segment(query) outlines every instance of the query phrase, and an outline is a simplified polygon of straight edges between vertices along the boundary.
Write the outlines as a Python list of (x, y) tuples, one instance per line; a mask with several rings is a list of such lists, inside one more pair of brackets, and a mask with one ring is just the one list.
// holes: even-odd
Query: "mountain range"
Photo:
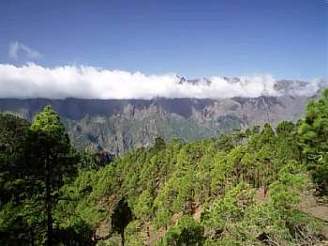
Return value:
[[(274, 125), (283, 120), (297, 121), (302, 115), (306, 104), (309, 100), (317, 95), (319, 90), (327, 85), (325, 81), (320, 81), (315, 88), (310, 82), (291, 80), (280, 80), (273, 85), (277, 96), (264, 95), (257, 97), (241, 97), (225, 98), (219, 94), (217, 99), (198, 98), (172, 98), (134, 99), (107, 99), (109, 100), (72, 98), (60, 99), (30, 98), (29, 99), (7, 98), (0, 99), (0, 111), (17, 114), (29, 120), (46, 105), (52, 105), (61, 116), (72, 140), (76, 147), (80, 149), (101, 149), (116, 155), (123, 153), (131, 149), (152, 144), (155, 138), (159, 136), (168, 141), (174, 138), (180, 138), (186, 141), (203, 138), (214, 137), (222, 133), (238, 129), (243, 129), (268, 122)], [(189, 83), (196, 85), (201, 83), (210, 86), (211, 81), (207, 79), (188, 80), (183, 77), (179, 77), (179, 83)], [(239, 78), (226, 78), (231, 83), (240, 83)]]

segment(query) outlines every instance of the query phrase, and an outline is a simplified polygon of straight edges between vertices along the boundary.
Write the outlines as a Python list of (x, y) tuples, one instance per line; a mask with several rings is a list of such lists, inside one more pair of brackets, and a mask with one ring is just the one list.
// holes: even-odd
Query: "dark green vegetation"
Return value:
[[(296, 124), (286, 121), (280, 122), (274, 130), (269, 124), (244, 131), (237, 131), (214, 138), (187, 143), (178, 139), (167, 142), (160, 138), (156, 139), (153, 147), (136, 149), (115, 159), (106, 165), (94, 154), (77, 152), (71, 145), (57, 114), (49, 106), (37, 115), (31, 124), (20, 118), (9, 115), (0, 115), (0, 245), (7, 245), (171, 245), (318, 245), (327, 239), (327, 209), (319, 216), (304, 205), (310, 198), (323, 200), (328, 191), (328, 90), (326, 90), (320, 100), (310, 103), (306, 111), (306, 116)], [(317, 207), (325, 210), (327, 205), (323, 204)]]
[(2, 243), (10, 245), (16, 241), (21, 244), (26, 242), (53, 245), (55, 236), (53, 214), (58, 201), (62, 198), (60, 193), (60, 189), (74, 174), (77, 170), (78, 157), (71, 146), (64, 127), (60, 122), (59, 116), (50, 107), (46, 107), (41, 113), (36, 116), (30, 127), (25, 121), (10, 115), (1, 116), (1, 153), (0, 157), (1, 169), (1, 231), (4, 230), (1, 236)]

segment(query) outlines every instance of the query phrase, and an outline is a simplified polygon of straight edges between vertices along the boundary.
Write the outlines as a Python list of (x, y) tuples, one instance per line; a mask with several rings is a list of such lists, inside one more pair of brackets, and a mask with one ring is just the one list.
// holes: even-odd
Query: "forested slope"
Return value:
[[(1, 134), (0, 231), (1, 245), (38, 245), (46, 243), (52, 245), (151, 245), (323, 245), (327, 239), (327, 228), (326, 203), (328, 172), (328, 89), (319, 100), (311, 103), (307, 107), (305, 118), (295, 123), (285, 121), (272, 128), (269, 124), (208, 139), (187, 143), (177, 139), (167, 142), (158, 137), (152, 147), (135, 149), (102, 167), (92, 155), (77, 152), (72, 148), (56, 113), (48, 106), (35, 119), (30, 127), (26, 121), (12, 116), (1, 115)], [(304, 208), (307, 200), (315, 200), (317, 206), (325, 211), (320, 216)]]
[(157, 139), (155, 146), (147, 150), (141, 149), (124, 156), (105, 168), (98, 171), (87, 171), (82, 173), (73, 185), (66, 186), (63, 191), (78, 202), (68, 210), (69, 202), (60, 203), (60, 214), (64, 211), (75, 216), (68, 216), (67, 225), (73, 226), (77, 218), (86, 222), (92, 228), (97, 228), (95, 237), (100, 240), (110, 237), (109, 241), (113, 244), (118, 243), (111, 233), (115, 228), (117, 222), (113, 221), (118, 209), (127, 210), (119, 216), (129, 215), (126, 222), (121, 221), (119, 226), (126, 227), (124, 231), (115, 230), (119, 233), (124, 233), (127, 245), (192, 245), (255, 245), (265, 244), (276, 245), (309, 244), (317, 242), (324, 236), (320, 234), (320, 221), (298, 210), (301, 201), (301, 194), (311, 194), (314, 188), (310, 180), (309, 174), (301, 163), (302, 153), (295, 143), (296, 125), (283, 121), (274, 132), (268, 124), (259, 132), (255, 130), (244, 132), (238, 132), (218, 138), (185, 144), (177, 140), (167, 144)]

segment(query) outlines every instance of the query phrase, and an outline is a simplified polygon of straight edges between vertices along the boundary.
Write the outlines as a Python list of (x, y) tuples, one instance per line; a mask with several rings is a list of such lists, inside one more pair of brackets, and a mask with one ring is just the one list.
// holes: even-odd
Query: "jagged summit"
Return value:
[[(266, 96), (281, 96), (288, 95), (292, 96), (299, 95), (305, 95), (309, 96), (313, 95), (317, 93), (324, 88), (328, 87), (328, 80), (324, 79), (320, 79), (312, 81), (284, 79), (283, 79), (281, 80), (275, 80), (264, 83), (262, 85), (264, 88), (261, 95)], [(238, 86), (242, 89), (253, 83), (256, 78), (252, 77), (229, 77), (225, 76), (221, 77), (210, 78), (202, 77), (204, 78), (187, 79), (186, 77), (177, 75), (178, 83), (179, 85), (188, 84), (195, 86), (203, 85), (212, 86), (213, 84), (213, 80), (222, 79), (221, 85), (224, 82), (230, 85)], [(219, 84), (221, 82), (216, 82)]]
[(178, 80), (178, 84), (182, 85), (183, 84), (188, 83), (186, 84), (196, 85), (205, 84), (209, 86), (210, 86), (212, 82), (208, 79), (204, 77), (205, 78), (197, 79), (199, 78), (193, 79), (187, 79), (183, 76), (181, 76), (177, 75)]

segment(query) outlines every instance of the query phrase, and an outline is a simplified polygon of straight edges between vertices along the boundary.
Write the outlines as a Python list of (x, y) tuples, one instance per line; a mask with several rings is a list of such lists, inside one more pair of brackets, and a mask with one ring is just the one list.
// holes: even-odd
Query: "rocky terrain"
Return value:
[(264, 96), (256, 98), (206, 99), (170, 99), (160, 98), (149, 100), (98, 100), (76, 99), (55, 100), (47, 99), (0, 99), (0, 110), (17, 114), (31, 120), (34, 114), (46, 105), (51, 104), (63, 118), (68, 131), (76, 146), (80, 148), (102, 148), (114, 154), (120, 154), (134, 147), (148, 146), (156, 136), (160, 136), (167, 140), (174, 138), (181, 138), (187, 141), (194, 139), (216, 136), (220, 133), (270, 122), (274, 125), (281, 120), (296, 120), (302, 115), (305, 105), (309, 98), (304, 96), (291, 96), (269, 97)]

